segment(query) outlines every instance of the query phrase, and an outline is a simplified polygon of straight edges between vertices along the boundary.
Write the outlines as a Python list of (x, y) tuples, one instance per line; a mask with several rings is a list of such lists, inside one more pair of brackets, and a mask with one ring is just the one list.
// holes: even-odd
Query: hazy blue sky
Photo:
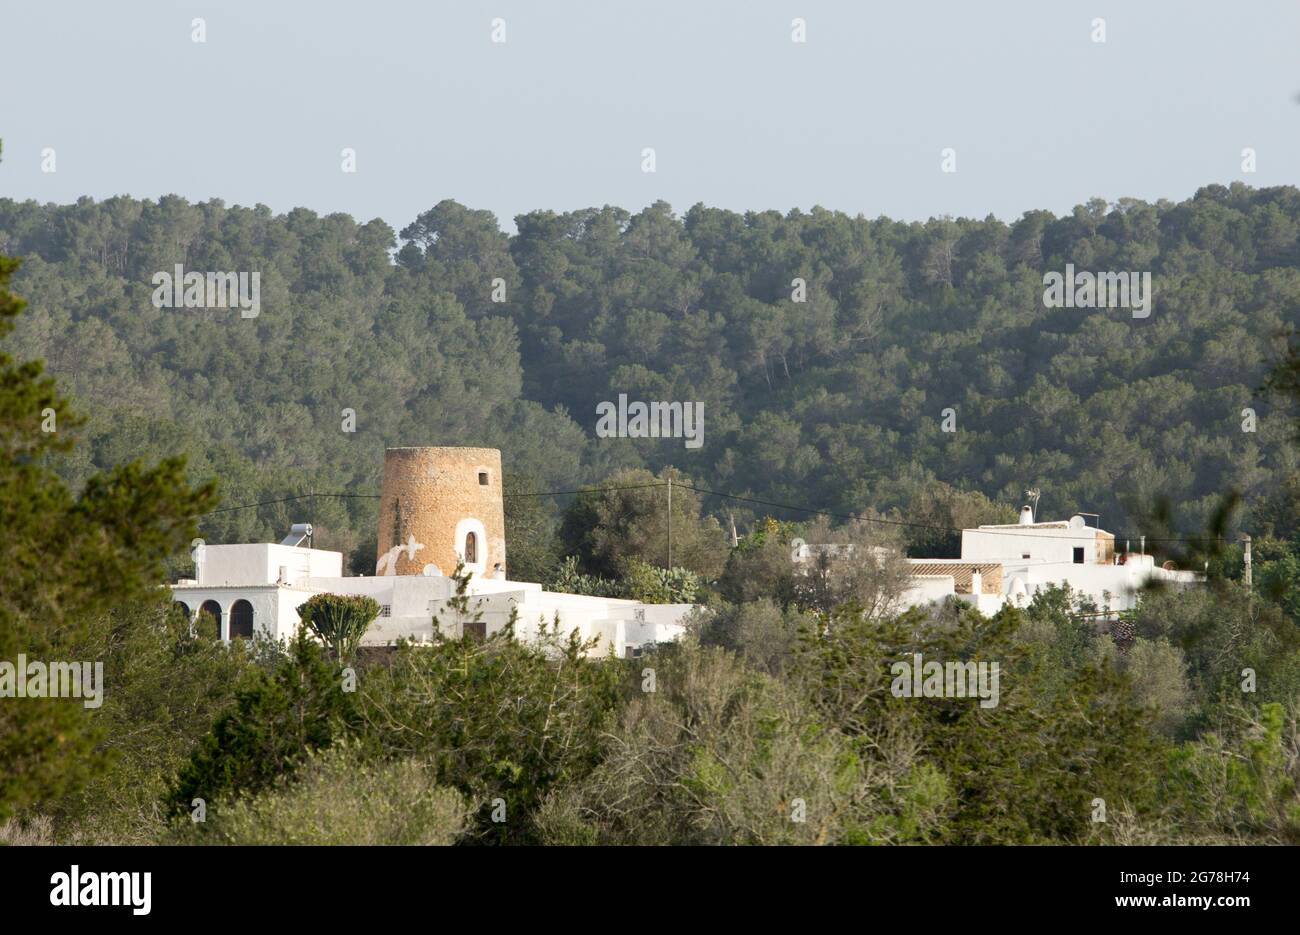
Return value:
[[(40, 2), (0, 5), (0, 136), (4, 142), (0, 196), (67, 203), (83, 195), (182, 196), (383, 218), (398, 228), (444, 197), (494, 211), (508, 229), (518, 212), (615, 204), (634, 210), (662, 198), (681, 212), (698, 201), (735, 210), (828, 207), (913, 220), (943, 214), (1014, 218), (1032, 207), (1062, 212), (1090, 196), (1182, 199), (1207, 183), (1296, 184), (1300, 176), (1300, 2), (1048, 2), (581, 2), (548, 0), (441, 3), (353, 2)], [(1242, 148), (1258, 150), (1258, 173), (1241, 173)], [(957, 173), (939, 171), (943, 147), (957, 149)], [(641, 172), (641, 148), (656, 148), (657, 173)], [(207, 43), (191, 42), (191, 19), (206, 18)], [(357, 173), (340, 171), (342, 148), (357, 150)], [(807, 43), (790, 41), (794, 17), (807, 19)], [(492, 18), (505, 18), (507, 42), (490, 42)], [(41, 172), (42, 148), (57, 150), (57, 172)], [(1091, 42), (1093, 18), (1106, 18), (1107, 43)]]

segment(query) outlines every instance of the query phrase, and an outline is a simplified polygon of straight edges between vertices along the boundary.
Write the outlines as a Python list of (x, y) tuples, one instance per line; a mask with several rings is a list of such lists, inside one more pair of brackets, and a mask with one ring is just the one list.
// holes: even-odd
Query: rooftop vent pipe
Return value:
[(1019, 518), (1019, 525), (1031, 525), (1034, 523), (1033, 510), (1028, 504), (1021, 507)]

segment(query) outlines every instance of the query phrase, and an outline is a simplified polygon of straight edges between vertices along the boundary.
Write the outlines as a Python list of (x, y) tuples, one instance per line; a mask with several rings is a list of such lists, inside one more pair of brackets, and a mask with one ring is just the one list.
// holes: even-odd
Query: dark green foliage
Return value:
[(1030, 602), (1025, 615), (1029, 620), (1049, 625), (1048, 637), (1044, 642), (1051, 647), (1051, 664), (1064, 673), (1075, 672), (1091, 661), (1091, 651), (1099, 638), (1097, 623), (1087, 615), (1097, 612), (1098, 608), (1086, 597), (1074, 594), (1068, 586), (1053, 585), (1038, 591)]
[(536, 840), (533, 816), (550, 790), (581, 778), (599, 762), (603, 730), (617, 706), (624, 671), (620, 664), (583, 658), (584, 645), (552, 631), (541, 650), (518, 643), (508, 630), (481, 642), (473, 637), (439, 640), (432, 646), (402, 648), (386, 667), (370, 671), (361, 684), (362, 716), (369, 736), (389, 757), (418, 756), (434, 764), (439, 783), (455, 788), (479, 805), (469, 836), (482, 843), (528, 843)]
[(910, 763), (896, 762), (883, 769), (867, 769), (848, 738), (824, 727), (806, 699), (792, 685), (753, 671), (729, 652), (687, 643), (645, 657), (642, 671), (655, 673), (654, 690), (643, 690), (627, 700), (618, 723), (605, 734), (600, 766), (566, 788), (554, 790), (537, 819), (546, 843), (669, 845), (891, 843), (923, 843), (939, 817), (946, 790), (942, 780), (918, 783)]
[(702, 644), (720, 646), (735, 652), (755, 669), (776, 675), (784, 673), (792, 661), (801, 633), (814, 625), (814, 621), (793, 608), (784, 610), (769, 598), (760, 598), (754, 601), (734, 604), (723, 604), (706, 612), (700, 635)]
[(978, 491), (961, 491), (939, 481), (924, 488), (910, 502), (907, 519), (916, 525), (907, 530), (909, 541), (908, 555), (917, 558), (949, 557), (960, 555), (960, 529), (973, 528), (983, 524), (1011, 523), (1016, 521), (1016, 510), (1005, 504), (994, 503)]
[(104, 705), (95, 715), (102, 727), (103, 747), (112, 755), (109, 770), (92, 778), (83, 790), (45, 806), (57, 821), (56, 830), (72, 839), (99, 843), (152, 844), (163, 826), (159, 803), (166, 798), (170, 781), (217, 719), (232, 706), (239, 683), (251, 666), (261, 664), (272, 648), (253, 642), (251, 651), (233, 650), (200, 627), (196, 627), (166, 598), (159, 596), (114, 612), (93, 626), (81, 653), (104, 661), (107, 689)]
[(771, 599), (783, 607), (789, 607), (796, 599), (795, 570), (791, 557), (791, 541), (805, 533), (805, 524), (782, 522), (767, 515), (728, 552), (727, 563), (718, 581), (718, 591), (725, 600), (738, 604), (765, 598)]
[(702, 595), (701, 579), (697, 574), (684, 568), (664, 569), (638, 559), (630, 559), (624, 562), (624, 573), (620, 578), (612, 580), (580, 573), (576, 556), (568, 556), (560, 564), (553, 577), (548, 580), (548, 589), (556, 592), (630, 599), (652, 604), (695, 603)]
[(1292, 621), (1300, 624), (1300, 540), (1285, 542), (1257, 540), (1253, 549), (1256, 568), (1254, 574), (1259, 593), (1270, 602), (1278, 605)]
[(775, 537), (765, 537), (761, 541), (755, 536), (748, 536), (741, 540), (740, 546), (729, 551), (727, 563), (718, 582), (719, 593), (728, 601), (739, 604), (762, 599), (772, 600), (785, 608), (795, 601), (795, 570), (791, 558), (791, 546)]
[[(1149, 810), (1155, 778), (1152, 756), (1161, 749), (1143, 710), (1135, 704), (1126, 682), (1108, 667), (1085, 667), (1069, 677), (1067, 691), (1051, 688), (1057, 674), (1014, 640), (1025, 619), (1020, 611), (1008, 610), (991, 619), (964, 609), (931, 619), (916, 610), (890, 620), (871, 619), (853, 607), (844, 607), (805, 630), (798, 666), (818, 709), (828, 722), (859, 742), (864, 755), (871, 755), (884, 740), (903, 734), (923, 739), (920, 753), (946, 776), (952, 792), (942, 839), (950, 843), (1031, 843), (1084, 840), (1090, 832), (1091, 800), (1096, 797)], [(890, 663), (908, 660), (914, 652), (932, 661), (981, 661), (1000, 665), (1000, 695), (996, 707), (985, 708), (970, 698), (906, 698), (891, 692)]]
[[(1294, 188), (1206, 187), (1182, 203), (1091, 202), (1062, 217), (1035, 211), (1009, 225), (993, 218), (907, 223), (815, 210), (740, 214), (698, 205), (678, 218), (662, 203), (635, 214), (615, 208), (521, 214), (510, 237), (489, 214), (444, 201), (403, 229), (331, 215), (122, 197), (62, 206), (0, 200), (0, 244), (28, 256), (18, 280), (32, 307), (11, 340), (18, 353), (45, 359), (88, 411), (87, 447), (59, 464), (72, 483), (138, 455), (187, 453), (192, 477), (220, 477), (226, 504), (269, 500), (310, 490), (374, 493), (385, 444), (484, 444), (502, 448), (508, 473), (527, 475), (539, 490), (567, 490), (631, 467), (658, 473), (672, 463), (706, 487), (842, 512), (900, 509), (936, 527), (996, 519), (1038, 485), (1045, 516), (1091, 509), (1114, 531), (1132, 530), (1160, 492), (1179, 505), (1172, 519), (1181, 530), (1206, 525), (1218, 495), (1235, 486), (1246, 500), (1241, 522), (1292, 535), (1282, 492), (1295, 467), (1288, 422), (1258, 390), (1277, 355), (1277, 335), (1298, 322), (1300, 277), (1296, 269), (1300, 195)], [(318, 545), (351, 553), (374, 529), (374, 501), (321, 499), (207, 517), (202, 533), (212, 543), (278, 538), (292, 520), (314, 521)], [(1136, 322), (1123, 310), (1044, 309), (1042, 275), (1070, 261), (1082, 269), (1152, 269), (1157, 296), (1152, 317)], [(179, 262), (194, 270), (261, 270), (264, 296), (261, 316), (152, 307), (150, 276)], [(623, 393), (642, 400), (700, 400), (705, 412), (704, 447), (687, 450), (680, 440), (593, 439), (596, 406)], [(910, 544), (920, 555), (947, 552), (954, 543), (943, 530), (913, 529)], [(521, 543), (520, 568), (535, 579), (547, 577), (547, 547)], [(342, 408), (357, 410), (357, 433), (339, 432)], [(790, 280), (807, 279), (808, 301), (790, 302)], [(957, 433), (939, 431), (946, 406), (957, 411)], [(1240, 431), (1245, 407), (1258, 413), (1258, 432)], [(755, 511), (731, 503), (743, 534)], [(490, 301), (495, 278), (505, 280), (507, 302)], [(563, 554), (588, 555), (588, 545), (567, 541)]]
[(344, 678), (323, 649), (300, 630), (285, 659), (281, 660), (270, 674), (255, 670), (237, 695), (233, 709), (219, 718), (180, 771), (169, 804), (170, 815), (188, 815), (196, 798), (204, 799), (210, 809), (217, 800), (235, 795), (255, 793), (281, 776), (292, 773), (309, 751), (327, 747), (357, 723), (356, 694), (344, 690)]
[(1300, 779), (1295, 744), (1285, 734), (1295, 729), (1294, 720), (1288, 718), (1281, 703), (1267, 703), (1256, 709), (1235, 706), (1215, 731), (1208, 732), (1196, 743), (1186, 743), (1171, 753), (1161, 795), (1166, 804), (1164, 834), (1195, 842), (1300, 844)]
[[(1160, 593), (1145, 595), (1134, 616), (1137, 635), (1151, 640), (1164, 639), (1181, 651), (1186, 662), (1191, 694), (1199, 701), (1201, 727), (1212, 725), (1225, 711), (1246, 702), (1293, 704), (1300, 695), (1300, 627), (1278, 605), (1261, 594), (1251, 595), (1234, 582), (1222, 582), (1214, 586), (1174, 594)], [(1247, 669), (1253, 674), (1254, 692), (1242, 689), (1247, 680)]]
[[(681, 567), (708, 578), (717, 574), (726, 562), (726, 540), (716, 518), (702, 515), (701, 496), (689, 488), (690, 479), (668, 467), (656, 476), (645, 470), (623, 470), (610, 476), (595, 490), (578, 496), (565, 512), (559, 534), (567, 555), (576, 555), (583, 572), (607, 578), (619, 578), (630, 574), (635, 560), (648, 565)], [(671, 477), (674, 487), (671, 493), (671, 520), (669, 512), (670, 492), (666, 483)]]
[[(0, 200), (0, 246), (30, 255), (18, 280), (33, 307), (8, 334), (20, 304), (4, 289), (16, 266), (0, 258), (0, 333), (17, 358), (42, 356), (85, 405), (84, 445), (69, 447), (74, 418), (38, 365), (0, 361), (0, 657), (24, 650), (104, 657), (113, 683), (97, 722), (77, 705), (0, 706), (0, 810), (52, 816), (59, 840), (155, 840), (165, 811), (191, 840), (542, 843), (867, 843), (1292, 842), (1300, 839), (1295, 699), (1300, 697), (1300, 489), (1290, 424), (1257, 389), (1300, 308), (1300, 192), (1210, 185), (1183, 203), (1091, 202), (1066, 215), (906, 224), (822, 210), (737, 214), (698, 205), (678, 219), (668, 207), (526, 213), (507, 236), (490, 214), (443, 201), (402, 230), (334, 215), (120, 198), (58, 206)], [(354, 694), (325, 650), (302, 634), (284, 658), (258, 659), (263, 646), (220, 646), (148, 597), (213, 497), (184, 480), (219, 477), (227, 506), (315, 490), (374, 494), (385, 444), (482, 444), (503, 448), (511, 577), (563, 583), (564, 589), (677, 601), (719, 577), (692, 640), (629, 661), (589, 657), (557, 619), (538, 647), (514, 640), (515, 621), (485, 639), (464, 580), (434, 643), (360, 656)], [(1097, 510), (1112, 531), (1209, 529), (1202, 542), (1151, 544), (1191, 567), (1210, 566), (1210, 587), (1144, 594), (1123, 647), (1100, 629), (1077, 596), (1058, 588), (990, 619), (961, 604), (895, 614), (887, 568), (791, 564), (790, 539), (816, 528), (807, 514), (723, 501), (689, 488), (695, 486), (909, 523), (896, 543), (923, 557), (956, 554), (955, 527), (1011, 520), (1027, 486), (1042, 487), (1041, 515)], [(373, 574), (375, 501), (323, 497), (203, 518), (209, 542), (278, 539), (291, 521), (312, 520), (318, 546), (345, 551), (354, 570)], [(1153, 317), (1042, 307), (1042, 274), (1071, 262), (1085, 269), (1152, 269), (1157, 291)], [(262, 315), (153, 308), (149, 276), (181, 261), (190, 270), (262, 270)], [(705, 442), (592, 439), (595, 405), (618, 397), (705, 402)], [(1000, 663), (1000, 703), (894, 695), (890, 666), (918, 651), (928, 659)], [(1242, 589), (1237, 527), (1256, 533), (1255, 591)], [(585, 485), (645, 487), (556, 499), (522, 496)], [(674, 479), (672, 572), (667, 558), (666, 477)], [(206, 800), (214, 829), (188, 825), (192, 799)], [(819, 541), (874, 543), (859, 530), (834, 528)], [(1294, 393), (1300, 366), (1284, 365), (1272, 388)], [(959, 432), (939, 431), (942, 408), (957, 409)], [(793, 276), (808, 280), (808, 302), (789, 300)], [(338, 431), (342, 408), (357, 410), (357, 433)], [(1258, 410), (1258, 432), (1240, 430), (1245, 406)], [(59, 432), (40, 431), (44, 409), (55, 410)], [(491, 301), (493, 279), (505, 280), (507, 302)], [(132, 459), (176, 455), (151, 470)], [(728, 549), (732, 510), (743, 539)]]
[[(93, 662), (79, 653), (93, 634), (95, 620), (105, 618), (111, 610), (155, 593), (163, 574), (164, 560), (195, 534), (194, 515), (213, 506), (212, 486), (192, 488), (186, 484), (183, 458), (165, 458), (152, 468), (137, 462), (116, 464), (104, 474), (83, 472), (79, 494), (50, 467), (55, 458), (84, 456), (87, 447), (73, 448), (80, 421), (38, 361), (17, 359), (7, 351), (0, 351), (0, 659), (16, 666), (20, 652), (32, 661)], [(8, 699), (0, 705), (0, 822), (14, 810), (75, 789), (105, 767), (105, 748), (96, 745), (102, 726), (79, 699)], [(0, 255), (0, 337), (8, 348), (25, 304), (8, 290), (19, 262)]]
[(534, 480), (507, 473), (503, 483), (506, 532), (508, 573), (511, 580), (534, 582), (548, 581), (555, 572), (560, 561), (559, 545), (556, 536), (556, 506), (554, 498), (541, 495), (545, 493)]

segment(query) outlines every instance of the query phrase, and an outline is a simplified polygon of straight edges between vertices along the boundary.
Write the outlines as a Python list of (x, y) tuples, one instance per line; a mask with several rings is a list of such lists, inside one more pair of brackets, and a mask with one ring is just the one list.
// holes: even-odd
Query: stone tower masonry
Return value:
[(450, 447), (404, 447), (386, 449), (380, 502), (376, 575), (451, 574), (460, 560), (478, 578), (491, 576), (497, 564), (506, 569), (504, 518), (500, 453), (499, 449)]

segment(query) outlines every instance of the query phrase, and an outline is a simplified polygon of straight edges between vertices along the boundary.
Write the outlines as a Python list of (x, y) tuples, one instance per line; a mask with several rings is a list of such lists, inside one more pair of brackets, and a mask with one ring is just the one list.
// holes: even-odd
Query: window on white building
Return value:
[(251, 639), (253, 635), (254, 619), (253, 607), (249, 601), (241, 599), (235, 602), (230, 613), (230, 639), (243, 638)]

